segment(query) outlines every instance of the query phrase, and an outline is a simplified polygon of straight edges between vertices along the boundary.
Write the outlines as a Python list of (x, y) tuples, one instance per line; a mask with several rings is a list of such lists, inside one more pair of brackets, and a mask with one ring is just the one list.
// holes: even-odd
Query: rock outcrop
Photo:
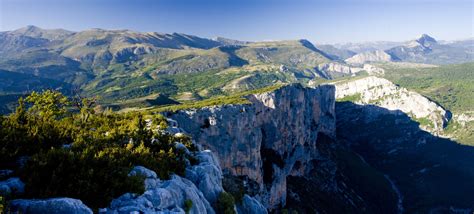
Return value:
[(213, 209), (202, 193), (192, 182), (179, 176), (173, 175), (170, 180), (163, 181), (153, 176), (146, 178), (145, 192), (141, 195), (127, 193), (112, 201), (109, 208), (101, 210), (102, 213), (131, 213), (135, 212), (146, 213), (167, 212), (174, 213), (184, 213), (184, 205), (186, 200), (192, 201), (191, 213), (215, 213)]
[(69, 198), (53, 198), (49, 199), (41, 200), (36, 200), (32, 199), (32, 200), (21, 199), (10, 201), (10, 210), (14, 213), (18, 213), (41, 214), (45, 213), (58, 214), (64, 213), (77, 214), (93, 214), (92, 210), (85, 205), (80, 200)]
[(241, 205), (237, 206), (237, 209), (238, 213), (247, 214), (245, 213), (263, 214), (267, 213), (267, 209), (258, 201), (254, 198), (253, 198), (248, 195), (244, 195)]
[(10, 178), (4, 181), (0, 181), (0, 196), (9, 196), (13, 194), (20, 194), (24, 192), (24, 189), (25, 185), (19, 178), (13, 177), (15, 178)]
[(362, 71), (366, 71), (369, 74), (382, 74), (384, 73), (384, 69), (375, 66), (370, 64), (356, 65), (351, 65), (339, 63), (332, 62), (330, 63), (324, 63), (319, 65), (316, 69), (317, 76), (327, 79), (332, 79), (335, 77), (345, 76), (348, 75), (354, 75)]
[(219, 194), (223, 191), (222, 184), (222, 179), (223, 177), (221, 169), (218, 162), (214, 157), (211, 151), (206, 150), (197, 154), (197, 159), (199, 160), (199, 164), (186, 168), (186, 178), (192, 181), (203, 194), (208, 201), (213, 204), (217, 201)]
[(335, 83), (336, 89), (336, 98), (339, 99), (349, 98), (349, 100), (359, 104), (370, 104), (379, 106), (391, 110), (399, 110), (405, 113), (420, 123), (420, 127), (433, 133), (439, 134), (439, 133), (447, 123), (449, 119), (449, 113), (440, 106), (419, 94), (400, 87), (385, 79), (372, 76), (347, 82), (339, 82)]
[(251, 104), (245, 105), (227, 105), (219, 107), (209, 107), (196, 110), (181, 111), (167, 115), (177, 121), (180, 127), (184, 130), (200, 145), (214, 152), (224, 173), (235, 176), (245, 177), (259, 185), (257, 199), (270, 209), (285, 205), (287, 192), (286, 181), (287, 176), (303, 176), (315, 167), (313, 161), (326, 159), (320, 153), (318, 147), (319, 137), (335, 138), (334, 86), (326, 85), (314, 89), (304, 88), (299, 85), (289, 85), (271, 92), (247, 96)]
[[(212, 206), (218, 202), (219, 194), (224, 191), (222, 185), (222, 172), (219, 165), (212, 152), (208, 150), (196, 152), (195, 156), (200, 164), (186, 167), (185, 178), (175, 175), (168, 180), (160, 180), (155, 172), (146, 168), (141, 166), (137, 166), (133, 168), (129, 175), (140, 175), (145, 177), (145, 192), (140, 195), (127, 193), (112, 201), (109, 208), (100, 209), (101, 213), (113, 214), (118, 213), (131, 213), (135, 212), (146, 213), (180, 213), (184, 214), (186, 212), (199, 214), (204, 213), (216, 213)], [(239, 213), (266, 213), (266, 208), (258, 201), (254, 198), (247, 195), (246, 194), (238, 208)], [(192, 205), (186, 209), (186, 201), (190, 201)]]
[(335, 72), (345, 74), (354, 74), (359, 72), (363, 70), (363, 68), (359, 67), (355, 67), (339, 63), (336, 63), (332, 62), (330, 63), (325, 63), (318, 65), (318, 67), (317, 69), (322, 72), (328, 73)]
[(365, 52), (357, 54), (345, 60), (346, 63), (353, 64), (363, 64), (369, 62), (389, 62), (394, 60), (391, 55), (381, 50), (377, 50), (375, 51)]
[(173, 175), (170, 180), (160, 180), (155, 172), (141, 166), (135, 166), (129, 175), (141, 175), (145, 177), (145, 192), (141, 195), (127, 193), (112, 201), (110, 207), (100, 211), (103, 213), (139, 212), (150, 213), (160, 212), (179, 213), (185, 213), (185, 201), (189, 199), (192, 203), (189, 213), (216, 213), (210, 204), (215, 202), (219, 193), (223, 191), (221, 182), (222, 176), (220, 169), (212, 155), (209, 151), (198, 152), (197, 157), (200, 163), (197, 165), (186, 168), (186, 175), (189, 179), (181, 177), (177, 175)]

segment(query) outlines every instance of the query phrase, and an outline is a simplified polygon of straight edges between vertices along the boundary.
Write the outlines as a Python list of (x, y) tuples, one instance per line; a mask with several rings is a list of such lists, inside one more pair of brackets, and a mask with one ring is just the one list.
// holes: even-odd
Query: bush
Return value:
[[(79, 105), (79, 112), (71, 107), (63, 96), (54, 92), (37, 93), (25, 99), (31, 103), (25, 103), (21, 100), (16, 112), (6, 117), (0, 117), (0, 167), (14, 169), (26, 185), (26, 197), (38, 198), (61, 197), (69, 197), (81, 199), (85, 204), (93, 208), (106, 207), (111, 200), (127, 192), (140, 193), (144, 191), (143, 178), (139, 177), (129, 177), (128, 174), (133, 166), (141, 165), (155, 171), (161, 179), (167, 179), (172, 174), (184, 175), (187, 159), (195, 159), (181, 150), (175, 149), (175, 142), (180, 142), (192, 150), (196, 150), (190, 138), (185, 136), (176, 137), (166, 133), (151, 131), (158, 126), (163, 127), (167, 123), (163, 116), (151, 116), (153, 127), (148, 127), (144, 119), (149, 116), (138, 113), (119, 114), (110, 112), (96, 113), (87, 108), (93, 108), (89, 105)], [(28, 157), (24, 166), (17, 163), (24, 157)], [(30, 106), (29, 110), (24, 106)]]
[(184, 206), (185, 213), (189, 213), (192, 208), (193, 204), (193, 202), (191, 200), (187, 199), (186, 201), (185, 199)]
[(52, 150), (34, 155), (28, 162), (26, 166), (21, 171), (21, 178), (26, 184), (26, 196), (33, 197), (46, 198), (56, 196), (64, 196), (81, 199), (86, 204), (94, 208), (102, 207), (106, 207), (111, 200), (126, 192), (141, 193), (144, 191), (143, 182), (143, 178), (139, 177), (127, 176), (131, 168), (131, 164), (127, 159), (131, 155), (119, 149), (107, 149), (105, 154), (101, 152), (98, 154), (93, 151), (75, 152), (64, 149), (52, 149)]
[(235, 207), (235, 201), (232, 195), (226, 192), (221, 192), (219, 195), (217, 203), (217, 207), (218, 213), (233, 214), (235, 214), (234, 205)]
[(1, 195), (0, 197), (0, 214), (3, 214), (6, 208), (5, 203), (5, 201), (3, 197)]

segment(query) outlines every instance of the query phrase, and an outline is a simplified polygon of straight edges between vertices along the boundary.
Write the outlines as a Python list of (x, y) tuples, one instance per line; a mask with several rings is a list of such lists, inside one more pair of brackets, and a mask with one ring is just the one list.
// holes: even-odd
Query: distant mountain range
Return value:
[[(329, 45), (322, 45), (323, 49), (336, 56), (333, 59), (346, 60), (347, 63), (360, 64), (371, 62), (396, 61), (433, 64), (452, 64), (474, 61), (474, 38), (464, 40), (439, 42), (432, 37), (426, 34), (423, 34), (416, 39), (406, 42), (379, 42), (359, 43), (337, 44), (333, 46)], [(353, 52), (355, 54), (346, 54), (349, 52)]]
[(115, 30), (93, 29), (77, 32), (60, 29), (46, 30), (32, 25), (12, 31), (0, 32), (0, 96), (18, 95), (46, 88), (54, 88), (67, 92), (79, 90), (90, 95), (101, 95), (103, 102), (111, 105), (115, 103), (132, 102), (132, 106), (148, 97), (168, 97), (177, 101), (196, 100), (243, 90), (254, 89), (278, 83), (298, 82), (305, 83), (319, 79), (329, 79), (350, 75), (368, 68), (375, 68), (363, 64), (370, 62), (388, 62), (393, 61), (441, 64), (473, 61), (473, 39), (440, 43), (428, 35), (423, 35), (415, 40), (407, 42), (378, 42), (358, 44), (334, 45), (314, 45), (306, 39), (299, 40), (260, 42), (241, 41), (218, 37), (211, 39), (177, 33), (169, 34), (136, 32), (127, 30)]
[(381, 50), (389, 49), (393, 47), (399, 46), (404, 44), (404, 42), (383, 41), (374, 41), (372, 42), (349, 43), (338, 43), (331, 45), (339, 49), (352, 51), (356, 53), (366, 52), (370, 51)]

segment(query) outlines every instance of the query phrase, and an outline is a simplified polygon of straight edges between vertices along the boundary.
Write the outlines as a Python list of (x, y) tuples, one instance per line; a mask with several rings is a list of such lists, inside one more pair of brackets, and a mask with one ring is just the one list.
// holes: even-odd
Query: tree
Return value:
[(147, 142), (151, 140), (152, 134), (151, 130), (148, 130), (146, 122), (143, 118), (143, 116), (142, 114), (138, 114), (133, 128), (135, 130), (134, 135), (135, 133), (134, 140), (136, 140), (138, 142)]
[(10, 116), (11, 120), (15, 122), (18, 125), (25, 125), (27, 122), (27, 114), (25, 106), (25, 102), (23, 98), (19, 98), (18, 103), (19, 104), (15, 111), (15, 113)]
[(50, 90), (46, 90), (40, 93), (32, 92), (25, 100), (33, 105), (29, 110), (30, 113), (44, 120), (55, 119), (64, 116), (67, 111), (66, 107), (70, 104), (68, 98), (61, 93), (57, 91)]
[(79, 109), (80, 115), (80, 119), (82, 124), (86, 124), (88, 121), (91, 115), (95, 114), (95, 112), (94, 107), (97, 101), (97, 97), (90, 98), (84, 97), (83, 97), (79, 94), (77, 94), (75, 98), (73, 100), (73, 105), (77, 107)]

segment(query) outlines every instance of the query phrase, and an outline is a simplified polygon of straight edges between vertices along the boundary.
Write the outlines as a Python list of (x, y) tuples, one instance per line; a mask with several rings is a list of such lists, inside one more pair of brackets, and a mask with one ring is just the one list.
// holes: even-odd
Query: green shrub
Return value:
[(339, 102), (347, 102), (345, 101), (352, 102), (357, 102), (361, 100), (362, 98), (362, 97), (361, 93), (357, 93), (353, 95), (349, 95), (339, 99), (336, 100)]
[(3, 214), (6, 208), (5, 203), (6, 203), (3, 197), (1, 195), (0, 197), (0, 214)]
[(221, 192), (219, 195), (217, 203), (217, 207), (218, 213), (233, 214), (235, 214), (234, 205), (235, 207), (235, 201), (233, 197), (230, 193), (225, 192)]
[(191, 200), (187, 199), (186, 201), (185, 199), (184, 206), (185, 213), (189, 213), (192, 208), (193, 204), (193, 202)]
[(141, 193), (144, 191), (143, 182), (143, 178), (130, 176), (132, 177), (127, 176), (132, 167), (126, 159), (131, 156), (120, 150), (109, 150), (106, 155), (98, 154), (92, 151), (78, 152), (69, 151), (64, 149), (52, 149), (52, 150), (34, 155), (28, 162), (26, 166), (21, 171), (21, 178), (26, 184), (26, 196), (44, 198), (55, 196), (65, 196), (82, 199), (84, 203), (95, 208), (102, 207), (106, 207), (111, 200), (126, 192)]
[(236, 201), (236, 203), (241, 203), (246, 192), (245, 191), (243, 180), (233, 176), (224, 176), (222, 182), (224, 190), (228, 193), (231, 194)]
[[(0, 167), (14, 169), (26, 185), (26, 197), (38, 198), (61, 197), (69, 197), (81, 199), (85, 204), (93, 208), (107, 207), (111, 200), (127, 192), (140, 193), (144, 191), (143, 178), (127, 176), (133, 166), (141, 165), (155, 171), (161, 179), (167, 179), (172, 174), (184, 175), (187, 159), (194, 163), (194, 158), (180, 150), (175, 149), (175, 142), (180, 142), (186, 146), (192, 151), (196, 149), (189, 137), (185, 136), (176, 137), (166, 133), (150, 131), (159, 126), (164, 127), (166, 123), (165, 117), (154, 115), (150, 116), (132, 112), (124, 114), (119, 114), (110, 112), (96, 113), (90, 110), (91, 105), (81, 105), (79, 111), (75, 110), (63, 96), (54, 92), (35, 93), (33, 98), (29, 97), (25, 99), (30, 103), (25, 103), (21, 100), (16, 112), (0, 119)], [(29, 157), (24, 166), (20, 168), (17, 163), (20, 158), (25, 156)], [(149, 130), (144, 120), (149, 117), (153, 119), (153, 126)], [(29, 110), (24, 106), (30, 106)]]

